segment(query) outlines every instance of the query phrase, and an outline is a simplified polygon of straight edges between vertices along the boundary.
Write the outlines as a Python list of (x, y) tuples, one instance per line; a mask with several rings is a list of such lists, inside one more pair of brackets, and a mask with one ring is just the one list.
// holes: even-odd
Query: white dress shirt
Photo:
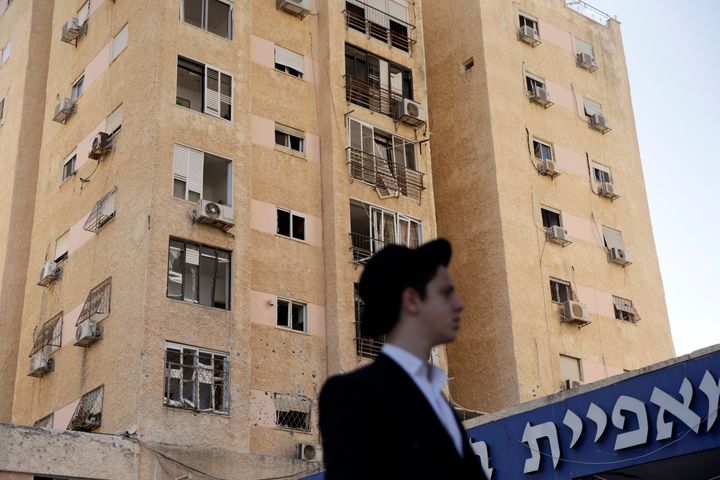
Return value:
[(421, 391), (433, 409), (436, 415), (448, 433), (461, 457), (463, 456), (462, 436), (453, 411), (442, 392), (447, 381), (447, 377), (444, 371), (436, 366), (430, 364), (416, 356), (397, 346), (386, 342), (381, 351), (394, 361), (406, 372)]

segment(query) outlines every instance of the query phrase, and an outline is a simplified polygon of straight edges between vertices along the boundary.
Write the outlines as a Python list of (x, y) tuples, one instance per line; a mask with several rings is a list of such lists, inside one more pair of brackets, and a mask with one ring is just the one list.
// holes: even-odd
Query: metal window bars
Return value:
[(66, 430), (83, 431), (88, 432), (98, 428), (101, 424), (102, 411), (104, 388), (103, 384), (82, 396), (75, 410)]
[(112, 277), (109, 277), (95, 287), (89, 292), (77, 321), (76, 326), (87, 320), (97, 322), (108, 316), (110, 312), (111, 298)]
[(422, 189), (424, 190), (423, 178), (424, 174), (399, 163), (380, 157), (353, 147), (346, 147), (351, 178), (375, 186), (381, 197), (396, 196), (403, 195), (420, 202)]
[(578, 301), (578, 297), (573, 287), (571, 282), (554, 277), (550, 277), (552, 295), (558, 299), (556, 301), (560, 302), (562, 297), (560, 289), (564, 286), (567, 290), (567, 300)]
[(115, 187), (99, 200), (95, 205), (92, 211), (88, 217), (83, 227), (84, 230), (95, 233), (106, 223), (115, 216), (115, 194), (117, 190), (117, 187)]
[(311, 429), (311, 416), (312, 402), (309, 397), (302, 395), (283, 394), (275, 393), (273, 397), (276, 413), (276, 427), (309, 432)]
[(374, 254), (382, 249), (388, 243), (392, 243), (380, 239), (376, 239), (370, 236), (358, 233), (353, 232), (349, 233), (351, 237), (353, 261), (357, 263), (363, 263), (369, 260)]
[(346, 0), (344, 13), (346, 20), (346, 26), (364, 33), (369, 37), (373, 37), (386, 43), (392, 47), (408, 52), (416, 42), (413, 36), (415, 26), (403, 20), (371, 6), (359, 0)]
[(62, 311), (43, 324), (35, 336), (30, 354), (31, 357), (47, 347), (50, 351), (47, 353), (50, 353), (61, 346), (61, 338), (63, 313)]
[(379, 85), (368, 83), (346, 75), (346, 100), (350, 102), (379, 113), (394, 117), (395, 105), (402, 102), (403, 96), (401, 92), (397, 92), (389, 89), (383, 88)]
[(229, 413), (229, 362), (226, 356), (213, 353), (186, 348), (168, 348), (166, 352), (165, 373), (165, 387), (164, 402), (166, 406), (202, 412), (221, 413)]
[(633, 306), (631, 300), (626, 299), (619, 297), (613, 296), (613, 303), (615, 311), (616, 318), (629, 321), (635, 323), (640, 319), (638, 314), (636, 310)]
[(35, 427), (42, 428), (51, 428), (53, 427), (54, 417), (54, 412), (41, 418), (34, 422), (33, 426)]

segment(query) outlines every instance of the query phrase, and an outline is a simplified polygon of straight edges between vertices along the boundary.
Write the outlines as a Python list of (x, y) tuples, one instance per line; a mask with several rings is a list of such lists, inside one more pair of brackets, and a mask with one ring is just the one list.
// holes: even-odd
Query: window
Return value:
[(541, 214), (542, 218), (543, 226), (548, 229), (554, 226), (562, 226), (561, 221), (561, 216), (559, 212), (543, 207), (541, 210)]
[(232, 162), (224, 158), (184, 146), (175, 144), (174, 148), (173, 169), (173, 197), (181, 199), (196, 202), (202, 199), (225, 205), (232, 206)]
[(307, 319), (307, 304), (290, 300), (277, 298), (276, 314), (277, 326), (290, 329), (295, 331), (306, 332), (308, 331)]
[(178, 57), (177, 89), (176, 104), (200, 112), (228, 120), (232, 120), (232, 99), (233, 79), (231, 75), (216, 68), (192, 61), (183, 57)]
[(615, 248), (625, 250), (624, 242), (622, 237), (622, 233), (619, 231), (609, 227), (603, 226), (602, 228), (605, 247), (609, 250)]
[(229, 410), (229, 355), (224, 352), (219, 352), (166, 342), (166, 349), (164, 383), (164, 396), (163, 403), (167, 406), (203, 412), (228, 414)]
[(0, 56), (0, 64), (5, 64), (8, 60), (10, 55), (11, 49), (11, 44), (8, 42), (3, 48), (1, 51)]
[(283, 236), (289, 237), (303, 241), (306, 239), (305, 228), (306, 219), (304, 215), (296, 212), (277, 208), (277, 234)]
[(360, 297), (359, 292), (359, 285), (354, 282), (354, 305), (356, 333), (356, 345), (357, 355), (366, 358), (375, 358), (381, 351), (386, 339), (385, 335), (377, 337), (370, 337), (363, 334), (361, 330), (361, 324), (360, 320), (364, 309), (364, 303)]
[(409, 29), (415, 28), (408, 23), (408, 8), (406, 0), (371, 1), (364, 2), (357, 0), (346, 0), (345, 5), (346, 26), (352, 28), (389, 44), (404, 51), (409, 52), (410, 46), (415, 42), (409, 36)]
[(61, 347), (62, 334), (63, 312), (60, 312), (42, 325), (34, 334), (33, 346), (30, 354), (31, 356), (42, 350), (49, 354), (53, 353)]
[(78, 25), (83, 26), (87, 21), (89, 16), (90, 10), (89, 12), (90, 6), (90, 0), (86, 0), (81, 7), (77, 12)]
[(616, 319), (633, 323), (636, 323), (639, 319), (637, 312), (633, 306), (632, 301), (630, 300), (615, 296), (613, 296), (613, 300), (614, 314)]
[(526, 88), (528, 93), (532, 95), (536, 94), (538, 88), (545, 89), (545, 84), (544, 80), (539, 77), (526, 73)]
[(111, 135), (115, 135), (120, 129), (122, 125), (122, 114), (123, 112), (122, 105), (120, 105), (106, 118), (105, 127), (105, 132)]
[(126, 24), (113, 38), (111, 46), (111, 61), (118, 57), (121, 52), (126, 48), (128, 40), (128, 25)]
[(275, 393), (273, 397), (276, 413), (276, 425), (281, 428), (285, 428), (293, 430), (298, 430), (308, 432), (311, 430), (311, 414), (312, 402), (308, 397), (301, 395), (291, 395)]
[(387, 244), (398, 244), (407, 246), (411, 248), (415, 248), (422, 244), (422, 225), (421, 221), (387, 210), (382, 209), (359, 201), (351, 200), (350, 205), (351, 227), (351, 236), (353, 256), (354, 261), (361, 262), (368, 260), (373, 254), (380, 250)]
[(304, 57), (296, 53), (281, 47), (275, 45), (275, 69), (289, 74), (302, 79), (304, 70)]
[(553, 156), (552, 147), (545, 143), (535, 139), (533, 141), (533, 146), (534, 154), (537, 159), (544, 160), (553, 160)]
[(519, 17), (519, 24), (521, 28), (526, 26), (532, 29), (539, 35), (538, 22), (536, 18), (520, 12)]
[(230, 252), (202, 245), (195, 244), (179, 240), (171, 239), (169, 245), (167, 295), (170, 298), (226, 310), (230, 310), (230, 285), (231, 277)]
[(562, 380), (569, 380), (577, 382), (582, 382), (582, 372), (580, 359), (573, 357), (560, 354), (560, 375)]
[(55, 262), (59, 262), (65, 260), (68, 256), (69, 230), (56, 240), (54, 260)]
[(602, 108), (601, 104), (589, 99), (583, 98), (584, 112), (587, 117), (591, 117), (593, 115), (598, 114), (602, 115)]
[(412, 70), (393, 63), (350, 45), (346, 45), (345, 53), (347, 100), (351, 102), (377, 112), (392, 116), (395, 103), (400, 102), (403, 98), (414, 99), (413, 89)]
[(181, 19), (187, 23), (203, 29), (225, 38), (232, 39), (232, 2), (224, 0), (181, 0)]
[(304, 132), (282, 125), (276, 123), (275, 128), (275, 141), (276, 145), (293, 150), (299, 153), (304, 153)]
[(4, 114), (5, 102), (5, 98), (1, 99), (0, 100), (0, 124), (1, 126), (4, 120)]
[(80, 431), (88, 432), (101, 427), (104, 387), (102, 384), (101, 386), (83, 395), (78, 404), (68, 425), (67, 430)]
[(603, 182), (612, 183), (612, 177), (609, 168), (598, 164), (593, 163), (593, 176), (595, 181), (603, 183)]
[(62, 172), (61, 181), (65, 182), (64, 181), (71, 176), (75, 174), (76, 170), (76, 160), (77, 154), (74, 153), (65, 161), (62, 168)]
[(474, 57), (471, 57), (463, 63), (464, 72), (465, 71), (467, 71), (474, 67)]
[(95, 233), (105, 224), (115, 217), (116, 212), (115, 203), (115, 194), (118, 188), (114, 188), (101, 198), (96, 204), (84, 224), (83, 229), (90, 232)]
[[(595, 57), (592, 45), (588, 43), (576, 38), (575, 41), (575, 47), (576, 57), (578, 65), (582, 66), (589, 69), (593, 70), (596, 68), (595, 63)], [(584, 62), (587, 60), (591, 61), (586, 65)]]
[(75, 81), (72, 87), (71, 94), (71, 96), (72, 100), (76, 100), (81, 96), (84, 91), (84, 75), (85, 74), (81, 75), (79, 79)]
[(563, 303), (574, 298), (570, 282), (563, 280), (551, 277), (550, 280), (551, 298), (553, 302), (559, 303)]

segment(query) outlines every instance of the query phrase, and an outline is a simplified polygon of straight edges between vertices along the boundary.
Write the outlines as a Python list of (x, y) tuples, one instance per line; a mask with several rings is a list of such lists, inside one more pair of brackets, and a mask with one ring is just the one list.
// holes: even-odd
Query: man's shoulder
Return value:
[(376, 360), (369, 364), (350, 372), (331, 376), (326, 382), (322, 391), (335, 391), (339, 389), (346, 392), (367, 392), (379, 388), (382, 382), (381, 379), (387, 376), (387, 367), (394, 362), (384, 355), (380, 355)]

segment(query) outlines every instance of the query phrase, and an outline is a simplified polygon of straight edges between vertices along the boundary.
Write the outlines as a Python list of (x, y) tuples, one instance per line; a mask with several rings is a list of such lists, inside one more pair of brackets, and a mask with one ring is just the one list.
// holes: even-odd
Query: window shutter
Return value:
[(368, 125), (362, 124), (361, 126), (362, 152), (369, 154), (374, 155), (374, 135), (372, 127)]
[[(232, 76), (224, 73), (220, 73), (220, 103), (228, 106), (228, 112), (233, 112), (232, 111)], [(227, 119), (227, 120), (231, 120), (231, 113)]]
[(122, 105), (120, 105), (107, 117), (106, 122), (106, 126), (105, 131), (110, 134), (116, 131), (121, 126), (122, 122)]
[(603, 226), (603, 235), (605, 242), (605, 244), (608, 249), (617, 248), (625, 249), (623, 240), (621, 232), (611, 228)]
[(128, 40), (128, 26), (127, 23), (119, 33), (113, 38), (111, 48), (111, 61), (113, 60), (126, 48)]
[(407, 23), (408, 21), (408, 8), (406, 0), (388, 0), (388, 14), (401, 20)]
[(349, 146), (354, 149), (358, 150), (362, 150), (362, 124), (359, 122), (351, 118), (348, 119), (349, 141)]
[(216, 70), (206, 66), (205, 83), (205, 113), (206, 113), (216, 116), (220, 116), (220, 73)]
[(203, 192), (203, 170), (204, 156), (203, 152), (193, 149), (188, 149), (188, 165), (187, 188), (188, 191), (195, 192), (199, 194), (202, 199)]
[(56, 243), (55, 254), (55, 260), (68, 252), (68, 246), (69, 232), (67, 232), (57, 239)]
[[(370, 6), (382, 12), (388, 13), (388, 9), (387, 0), (366, 0), (366, 3)], [(378, 15), (371, 13), (373, 17), (373, 22), (386, 28), (389, 28), (389, 19), (384, 15)]]
[(275, 45), (275, 63), (290, 67), (302, 73), (304, 72), (304, 57), (301, 55), (281, 47)]
[(409, 168), (415, 170), (414, 146), (413, 142), (409, 141), (397, 136), (392, 136), (393, 144), (394, 162), (399, 165), (408, 167)]
[(587, 115), (591, 116), (595, 114), (602, 114), (602, 108), (600, 104), (591, 100), (585, 98), (583, 99), (584, 107), (585, 111)]
[(187, 180), (188, 174), (189, 152), (189, 148), (179, 145), (174, 145), (173, 172), (174, 178), (186, 182)]
[(578, 54), (585, 53), (590, 55), (594, 57), (592, 45), (576, 38), (575, 41), (576, 53)]

